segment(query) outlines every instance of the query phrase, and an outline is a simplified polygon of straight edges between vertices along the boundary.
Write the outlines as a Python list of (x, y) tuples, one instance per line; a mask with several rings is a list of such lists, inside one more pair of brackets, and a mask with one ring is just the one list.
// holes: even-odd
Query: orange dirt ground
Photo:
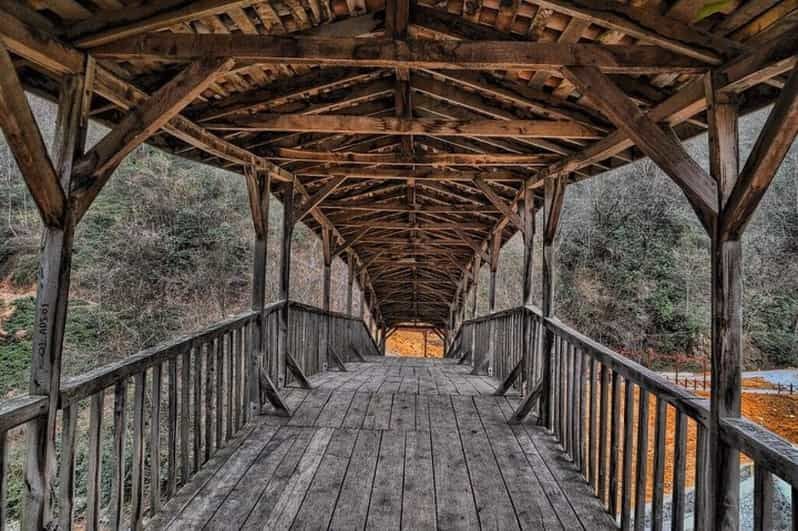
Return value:
[[(424, 337), (422, 332), (406, 330), (399, 330), (389, 337), (386, 343), (386, 350), (389, 355), (408, 357), (424, 357)], [(443, 355), (443, 343), (438, 336), (430, 332), (427, 336), (427, 357), (432, 358), (441, 358)]]
[[(781, 395), (743, 392), (742, 416), (766, 427), (782, 437), (794, 443), (798, 442), (798, 395)], [(664, 481), (666, 494), (672, 492), (673, 484), (673, 453), (675, 441), (675, 409), (668, 407), (666, 430), (666, 439), (665, 476)], [(655, 399), (649, 396), (648, 460), (647, 469), (648, 476), (646, 498), (651, 501), (653, 493), (652, 479), (654, 454), (655, 410)], [(686, 488), (692, 487), (695, 482), (696, 423), (688, 419), (687, 445)], [(636, 464), (638, 396), (635, 392), (635, 416), (633, 440), (632, 478), (636, 477)], [(623, 430), (622, 422), (619, 428), (619, 454), (618, 469), (620, 475), (622, 470), (623, 448)], [(697, 392), (699, 396), (708, 397), (708, 392)], [(746, 456), (741, 457), (743, 463), (751, 462)], [(623, 405), (619, 418), (623, 418)], [(632, 496), (634, 501), (634, 490)]]

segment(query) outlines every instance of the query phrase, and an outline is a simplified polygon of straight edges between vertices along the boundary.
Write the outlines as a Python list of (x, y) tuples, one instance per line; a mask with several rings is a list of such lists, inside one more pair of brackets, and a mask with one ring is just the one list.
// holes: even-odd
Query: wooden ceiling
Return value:
[[(145, 2), (126, 0), (30, 0), (3, 2), (0, 13), (0, 34), (18, 60), (16, 66), (27, 88), (55, 98), (59, 75), (79, 70), (87, 52), (98, 64), (91, 115), (104, 123), (116, 124), (151, 94), (169, 100), (164, 86), (192, 68), (215, 74), (178, 114), (152, 132), (149, 143), (185, 157), (242, 173), (247, 165), (271, 172), (276, 183), (298, 179), (299, 215), (314, 230), (331, 229), (341, 256), (355, 261), (377, 303), (376, 312), (386, 326), (415, 321), (445, 326), (454, 301), (462, 300), (471, 282), (475, 262), (487, 260), (491, 243), (500, 245), (521, 228), (519, 203), (528, 187), (538, 194), (544, 178), (584, 179), (649, 154), (644, 139), (614, 125), (620, 119), (607, 104), (612, 93), (621, 98), (619, 112), (632, 110), (631, 119), (656, 124), (654, 136), (688, 138), (706, 129), (704, 81), (710, 69), (748, 112), (775, 100), (798, 54), (798, 3), (794, 0), (733, 0), (718, 3), (701, 0), (633, 0), (626, 2), (595, 0), (451, 0), (436, 3), (384, 0), (214, 0)], [(702, 189), (685, 181), (686, 195), (701, 203)], [(687, 181), (691, 171), (672, 161), (674, 171)], [(17, 18), (38, 33), (20, 30)]]

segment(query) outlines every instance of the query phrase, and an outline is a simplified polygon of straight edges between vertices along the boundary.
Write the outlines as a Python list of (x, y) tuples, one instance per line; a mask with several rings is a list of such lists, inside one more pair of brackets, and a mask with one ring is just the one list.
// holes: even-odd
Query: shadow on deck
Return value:
[(555, 439), (531, 420), (513, 427), (506, 422), (516, 407), (519, 396), (493, 397), (496, 381), (487, 377), (469, 375), (469, 368), (444, 360), (369, 357), (367, 363), (347, 363), (348, 372), (326, 372), (312, 379), (314, 390), (291, 389), (285, 396), (295, 414), (290, 418), (257, 416), (229, 446), (218, 452), (149, 525), (154, 529), (291, 529), (519, 529), (609, 529), (615, 526), (573, 464), (568, 461)]

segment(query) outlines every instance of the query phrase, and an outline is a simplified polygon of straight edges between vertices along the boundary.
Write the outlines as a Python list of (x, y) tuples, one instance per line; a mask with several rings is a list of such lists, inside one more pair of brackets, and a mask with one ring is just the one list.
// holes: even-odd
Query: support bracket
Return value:
[(523, 364), (524, 359), (520, 359), (515, 366), (501, 384), (496, 389), (493, 394), (495, 396), (504, 396), (510, 388), (518, 378), (520, 376)]
[(312, 389), (312, 386), (302, 369), (290, 353), (286, 352), (286, 365), (288, 370), (289, 370), (296, 380), (298, 380), (301, 387), (305, 389)]
[(261, 391), (274, 408), (277, 416), (286, 417), (290, 417), (292, 413), (284, 401), (278, 390), (266, 372), (261, 367), (259, 370), (259, 375), (261, 386)]
[(348, 372), (343, 362), (335, 350), (331, 348), (328, 348), (328, 352), (329, 356), (341, 372)]
[(509, 424), (520, 424), (530, 412), (535, 404), (542, 395), (544, 380), (542, 377), (527, 395), (523, 399), (514, 413), (508, 421)]

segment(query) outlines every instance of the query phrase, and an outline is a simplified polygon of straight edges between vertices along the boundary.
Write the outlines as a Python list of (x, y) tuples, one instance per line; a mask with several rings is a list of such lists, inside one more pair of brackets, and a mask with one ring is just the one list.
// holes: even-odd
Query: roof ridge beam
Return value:
[(142, 59), (173, 61), (186, 61), (204, 57), (234, 57), (240, 63), (304, 64), (384, 68), (502, 70), (548, 70), (557, 71), (566, 66), (595, 66), (608, 73), (642, 74), (667, 73), (700, 74), (707, 70), (707, 64), (654, 46), (642, 45), (609, 45), (589, 43), (546, 43), (526, 41), (444, 41), (431, 39), (399, 40), (368, 38), (337, 38), (295, 37), (237, 34), (178, 34), (161, 32), (141, 35), (93, 48), (91, 52), (96, 58), (117, 60)]

